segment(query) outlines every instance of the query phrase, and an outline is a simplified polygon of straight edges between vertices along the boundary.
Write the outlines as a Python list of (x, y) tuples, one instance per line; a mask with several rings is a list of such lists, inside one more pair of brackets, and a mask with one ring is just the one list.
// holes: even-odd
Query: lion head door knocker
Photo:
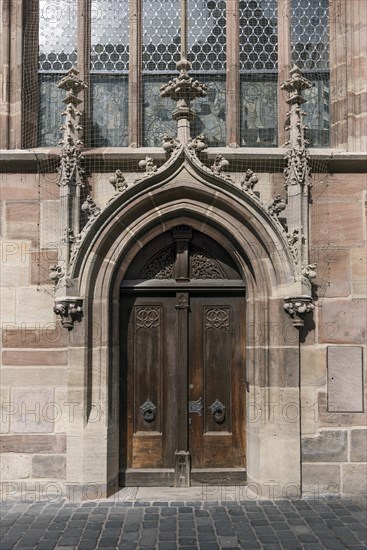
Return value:
[(142, 416), (145, 421), (149, 423), (154, 421), (156, 417), (156, 413), (157, 407), (149, 400), (148, 400), (140, 406), (140, 411)]
[(214, 403), (211, 404), (209, 408), (212, 414), (213, 418), (216, 423), (221, 424), (224, 422), (225, 418), (225, 408), (226, 408), (217, 398)]

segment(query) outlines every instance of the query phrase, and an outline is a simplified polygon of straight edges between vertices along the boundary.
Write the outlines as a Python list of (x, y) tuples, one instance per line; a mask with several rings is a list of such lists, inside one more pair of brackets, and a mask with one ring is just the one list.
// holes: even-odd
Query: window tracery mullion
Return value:
[(240, 77), (239, 54), (239, 4), (237, 0), (228, 0), (227, 3), (227, 60), (226, 83), (226, 121), (227, 145), (231, 147), (238, 147), (240, 140)]
[(129, 143), (131, 147), (140, 147), (142, 142), (142, 105), (143, 101), (142, 86), (142, 58), (141, 54), (142, 50), (142, 0), (131, 0), (129, 3), (129, 46), (130, 54), (128, 84), (128, 91), (129, 113), (128, 123), (129, 127)]
[(79, 71), (79, 78), (87, 84), (87, 88), (80, 93), (80, 98), (82, 101), (79, 108), (83, 114), (81, 122), (84, 130), (83, 137), (83, 142), (86, 147), (90, 147), (91, 137), (91, 116), (90, 93), (90, 62), (91, 40), (91, 0), (78, 0), (77, 13), (77, 67)]
[(291, 0), (278, 0), (278, 37), (281, 37), (278, 41), (278, 103), (277, 107), (278, 111), (278, 146), (281, 147), (286, 141), (287, 137), (285, 129), (286, 113), (288, 109), (287, 101), (289, 94), (280, 88), (280, 84), (289, 78), (289, 75), (291, 67)]

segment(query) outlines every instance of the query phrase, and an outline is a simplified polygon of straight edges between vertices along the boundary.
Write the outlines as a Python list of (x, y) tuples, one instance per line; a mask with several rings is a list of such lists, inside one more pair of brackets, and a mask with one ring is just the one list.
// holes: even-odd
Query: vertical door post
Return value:
[(190, 487), (190, 455), (188, 447), (188, 322), (189, 296), (188, 292), (177, 292), (176, 297), (177, 323), (177, 357), (176, 361), (177, 399), (178, 424), (177, 429), (177, 449), (175, 453), (175, 486), (182, 487)]

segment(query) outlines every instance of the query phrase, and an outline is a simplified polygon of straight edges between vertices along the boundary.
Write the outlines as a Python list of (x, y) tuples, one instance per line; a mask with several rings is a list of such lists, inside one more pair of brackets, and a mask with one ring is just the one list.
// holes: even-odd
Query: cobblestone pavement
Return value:
[(53, 502), (1, 502), (2, 531), (1, 550), (36, 548), (40, 550), (62, 549), (66, 550), (113, 549), (136, 550), (173, 550), (177, 548), (184, 550), (247, 549), (350, 549), (367, 549), (366, 501), (362, 499), (321, 499), (314, 500), (290, 500), (225, 502), (205, 501), (179, 502), (107, 501), (74, 503), (64, 500)]

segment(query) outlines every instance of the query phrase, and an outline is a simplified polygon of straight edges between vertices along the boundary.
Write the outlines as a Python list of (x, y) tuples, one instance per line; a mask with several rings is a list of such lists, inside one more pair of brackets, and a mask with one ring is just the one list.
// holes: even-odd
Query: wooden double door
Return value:
[(245, 302), (244, 293), (228, 290), (178, 289), (172, 290), (156, 290), (143, 294), (128, 292), (122, 293), (122, 338), (120, 464), (120, 485), (160, 486), (186, 486), (205, 483), (240, 483), (246, 479), (245, 432)]

